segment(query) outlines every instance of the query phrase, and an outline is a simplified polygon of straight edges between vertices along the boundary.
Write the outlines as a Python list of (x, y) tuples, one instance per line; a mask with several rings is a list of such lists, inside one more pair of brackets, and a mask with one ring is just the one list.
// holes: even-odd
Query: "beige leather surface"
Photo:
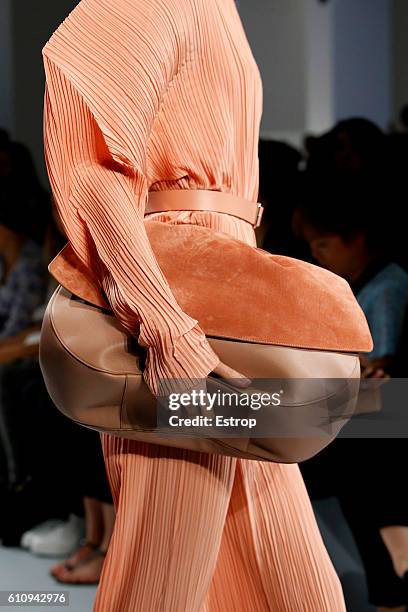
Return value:
[[(165, 440), (156, 430), (156, 401), (143, 381), (141, 369), (142, 350), (130, 338), (114, 317), (92, 306), (71, 298), (71, 294), (59, 285), (50, 299), (43, 322), (40, 346), (40, 364), (48, 391), (54, 403), (65, 415), (82, 424), (100, 431), (107, 431), (115, 435), (199, 451), (222, 453), (245, 458), (284, 462), (299, 462), (317, 453), (333, 439), (355, 409), (360, 373), (358, 356), (354, 354), (325, 352), (208, 337), (209, 342), (222, 360), (251, 378), (281, 379), (285, 387), (284, 405), (288, 410), (276, 412), (276, 425), (281, 430), (286, 427), (289, 433), (299, 426), (299, 414), (309, 432), (300, 439), (294, 437), (222, 439), (173, 437)], [(342, 396), (342, 412), (323, 436), (321, 428), (310, 429), (311, 415), (315, 421), (330, 417), (330, 400)], [(212, 388), (227, 388), (224, 382), (210, 377), (206, 383)], [(321, 379), (329, 379), (327, 385), (321, 385)], [(263, 411), (263, 418), (275, 418)], [(310, 384), (302, 384), (302, 379), (310, 379)], [(259, 391), (249, 388), (248, 393)]]

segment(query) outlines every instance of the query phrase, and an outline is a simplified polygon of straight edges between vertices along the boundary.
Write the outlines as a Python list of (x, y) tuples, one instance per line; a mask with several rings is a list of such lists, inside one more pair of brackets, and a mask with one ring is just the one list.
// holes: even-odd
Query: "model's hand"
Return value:
[(392, 364), (392, 356), (387, 356), (379, 358), (374, 359), (370, 359), (365, 356), (360, 356), (361, 372), (361, 378), (388, 378), (390, 377), (387, 371)]
[[(226, 364), (220, 361), (216, 367), (212, 372), (221, 378), (226, 380), (229, 385), (239, 388), (245, 388), (251, 385), (252, 381), (241, 373), (235, 370)], [(209, 409), (207, 395), (207, 384), (205, 379), (203, 379), (189, 391), (191, 392), (193, 389), (197, 392), (203, 394), (201, 396), (203, 400), (199, 409), (202, 416), (215, 417), (214, 411)], [(197, 415), (193, 408), (187, 408), (187, 413), (191, 416)]]
[[(197, 415), (197, 411), (201, 415), (210, 417), (214, 416), (213, 411), (209, 409), (209, 402), (206, 377), (199, 378), (192, 376), (178, 379), (171, 379), (171, 386), (165, 378), (160, 379), (160, 385), (158, 395), (166, 398), (170, 393), (183, 394), (181, 393), (191, 394), (194, 401), (183, 405), (183, 409), (189, 417), (193, 417)], [(251, 385), (252, 381), (246, 376), (219, 360), (217, 364), (208, 376), (214, 375), (220, 378), (220, 383), (224, 380), (230, 387), (234, 387), (242, 389)], [(199, 406), (195, 402), (197, 397), (199, 397)]]
[(230, 367), (226, 364), (220, 361), (219, 365), (212, 371), (216, 374), (223, 378), (228, 379), (234, 379), (231, 384), (238, 387), (243, 388), (249, 387), (252, 381), (246, 377), (246, 376)]

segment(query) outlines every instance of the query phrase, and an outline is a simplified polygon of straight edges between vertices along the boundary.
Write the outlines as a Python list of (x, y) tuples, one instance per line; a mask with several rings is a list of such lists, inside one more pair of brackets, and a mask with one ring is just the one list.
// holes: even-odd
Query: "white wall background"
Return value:
[(393, 111), (392, 96), (392, 3), (388, 0), (335, 0), (334, 5), (334, 75), (334, 109), (336, 119), (359, 115), (372, 120), (387, 129)]
[(10, 130), (12, 137), (26, 144), (32, 153), (43, 182), (47, 184), (47, 176), (43, 156), (42, 121), (43, 113), (44, 76), (41, 49), (56, 27), (77, 3), (77, 0), (39, 0), (28, 2), (24, 0), (0, 0), (0, 75), (1, 79), (0, 92), (1, 99), (0, 124)]
[[(261, 134), (299, 144), (304, 132), (320, 132), (329, 128), (337, 119), (352, 115), (363, 115), (385, 126), (403, 103), (408, 101), (408, 0), (328, 0), (324, 4), (316, 0), (239, 0), (238, 6), (245, 29), (263, 78), (264, 94), (264, 110), (261, 127)], [(43, 159), (42, 126), (42, 111), (44, 86), (41, 48), (57, 26), (76, 4), (78, 0), (0, 0), (0, 124), (10, 129), (12, 136), (26, 143), (33, 152), (42, 177), (47, 180)]]
[(394, 76), (393, 89), (394, 115), (397, 116), (402, 106), (408, 103), (408, 0), (394, 0), (393, 47), (393, 68)]
[(239, 11), (255, 58), (258, 64), (263, 79), (264, 101), (264, 109), (261, 127), (262, 133), (269, 134), (296, 135), (303, 130), (305, 123), (305, 106), (304, 102), (305, 78), (303, 55), (305, 34), (303, 24), (303, 0), (240, 0)]
[[(240, 0), (240, 13), (264, 82), (264, 113), (261, 128), (263, 136), (285, 139), (298, 145), (304, 132), (321, 132), (328, 129), (338, 119), (357, 115), (366, 117), (378, 123), (383, 127), (387, 127), (392, 115), (392, 31), (393, 9), (391, 0), (328, 0), (325, 4), (315, 0)], [(408, 0), (400, 0), (407, 5)]]
[(335, 77), (333, 68), (335, 51), (334, 38), (334, 4), (330, 1), (324, 4), (315, 0), (302, 0), (305, 35), (305, 46), (303, 52), (303, 59), (305, 75), (305, 131), (316, 132), (322, 132), (329, 129), (335, 121), (335, 92), (334, 87)]

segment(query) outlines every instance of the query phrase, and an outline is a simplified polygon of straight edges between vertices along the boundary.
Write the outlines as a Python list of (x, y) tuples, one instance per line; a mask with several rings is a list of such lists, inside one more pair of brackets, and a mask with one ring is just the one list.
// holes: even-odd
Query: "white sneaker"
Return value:
[(32, 538), (35, 534), (43, 534), (49, 531), (59, 525), (61, 525), (65, 522), (60, 519), (50, 519), (46, 521), (35, 526), (22, 534), (20, 542), (20, 546), (23, 548), (31, 548)]
[(84, 519), (70, 513), (69, 520), (61, 525), (58, 525), (46, 533), (34, 534), (31, 539), (31, 544), (30, 549), (33, 554), (44, 556), (66, 556), (79, 547), (81, 539), (84, 537), (85, 533)]

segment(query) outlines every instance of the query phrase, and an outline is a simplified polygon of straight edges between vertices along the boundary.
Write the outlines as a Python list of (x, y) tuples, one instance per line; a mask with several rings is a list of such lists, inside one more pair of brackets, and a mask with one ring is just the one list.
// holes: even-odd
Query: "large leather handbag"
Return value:
[[(239, 436), (173, 435), (170, 430), (165, 436), (156, 423), (157, 401), (143, 380), (144, 351), (120, 324), (99, 287), (92, 283), (69, 243), (49, 265), (49, 271), (60, 283), (49, 301), (43, 321), (40, 344), (40, 364), (48, 391), (56, 407), (73, 420), (94, 430), (137, 440), (203, 452), (218, 453), (242, 458), (289, 463), (299, 462), (313, 456), (330, 443), (355, 411), (360, 379), (359, 353), (372, 350), (372, 341), (366, 320), (347, 282), (324, 269), (302, 261), (272, 254), (212, 229), (188, 224), (172, 225), (145, 218), (145, 227), (154, 253), (176, 299), (183, 311), (198, 321), (210, 344), (222, 361), (252, 379), (253, 385), (244, 392), (251, 393), (258, 380), (276, 380), (285, 386), (285, 397), (275, 413), (262, 410), (266, 434)], [(228, 382), (210, 374), (206, 381), (208, 391), (232, 390)], [(324, 414), (330, 426), (323, 431), (309, 421)], [(271, 418), (276, 427), (276, 436), (270, 433)], [(298, 424), (307, 421), (304, 432)]]

